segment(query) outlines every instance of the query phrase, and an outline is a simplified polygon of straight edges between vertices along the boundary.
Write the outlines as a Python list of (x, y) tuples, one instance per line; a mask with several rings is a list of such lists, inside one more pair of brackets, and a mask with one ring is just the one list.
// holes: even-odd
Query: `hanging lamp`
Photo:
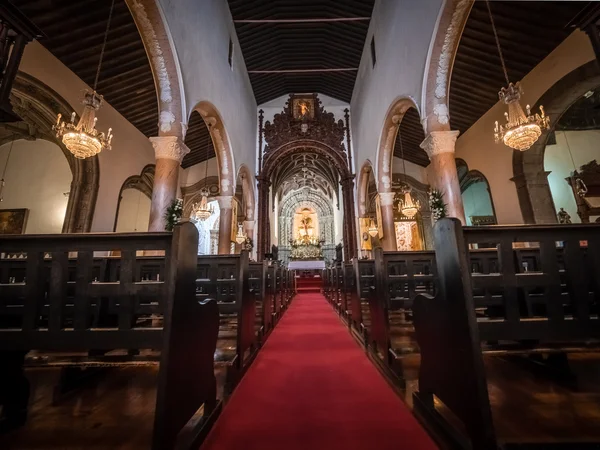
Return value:
[[(420, 208), (420, 202), (417, 200), (413, 200), (411, 193), (411, 188), (406, 181), (406, 170), (405, 163), (402, 140), (402, 136), (400, 134), (400, 142), (401, 156), (403, 164), (404, 182), (402, 186), (402, 191), (404, 198), (399, 201), (398, 209), (401, 214), (410, 219), (411, 219), (419, 212)], [(400, 130), (397, 131), (400, 133)]]
[(80, 118), (77, 124), (75, 123), (76, 113), (72, 112), (70, 122), (62, 121), (62, 114), (57, 114), (57, 121), (53, 128), (56, 133), (56, 137), (61, 139), (68, 150), (78, 159), (85, 159), (96, 155), (105, 149), (110, 150), (112, 138), (112, 128), (109, 128), (106, 134), (100, 132), (95, 128), (97, 121), (96, 112), (101, 106), (103, 102), (103, 96), (97, 93), (97, 86), (102, 64), (113, 12), (115, 0), (112, 0), (107, 24), (92, 92), (86, 91), (83, 101), (84, 108)]
[(193, 205), (192, 216), (200, 220), (204, 221), (208, 219), (214, 212), (214, 207), (208, 204), (208, 197), (210, 193), (207, 187), (208, 152), (208, 150), (211, 138), (211, 133), (210, 126), (208, 126), (208, 136), (206, 149), (205, 170), (205, 186), (201, 189), (200, 193), (201, 197), (201, 201)]
[(378, 229), (374, 222), (373, 218), (370, 219), (370, 224), (367, 231), (368, 231), (368, 234), (372, 237), (376, 237), (378, 234)]
[(572, 185), (575, 189), (575, 191), (579, 197), (583, 198), (588, 193), (588, 189), (583, 179), (579, 176), (572, 152), (568, 141), (567, 134), (566, 130), (563, 131), (565, 139), (569, 153), (573, 166), (573, 172), (570, 176)]
[(4, 188), (6, 184), (5, 179), (6, 174), (9, 162), (13, 147), (15, 139), (15, 135), (12, 135), (11, 138), (11, 145), (10, 145), (6, 161), (5, 166), (3, 170), (2, 176), (0, 179), (0, 202), (3, 202), (4, 198)]
[(538, 139), (541, 135), (543, 129), (547, 129), (550, 124), (550, 118), (545, 115), (543, 106), (540, 106), (540, 114), (531, 114), (530, 105), (526, 105), (526, 114), (520, 104), (520, 99), (523, 92), (520, 83), (510, 83), (497, 32), (491, 11), (489, 0), (486, 0), (486, 3), (499, 55), (507, 86), (502, 88), (498, 93), (499, 97), (508, 107), (508, 112), (503, 113), (507, 122), (503, 125), (499, 125), (497, 120), (495, 123), (494, 134), (496, 143), (502, 142), (507, 146), (516, 150), (523, 151), (528, 150)]

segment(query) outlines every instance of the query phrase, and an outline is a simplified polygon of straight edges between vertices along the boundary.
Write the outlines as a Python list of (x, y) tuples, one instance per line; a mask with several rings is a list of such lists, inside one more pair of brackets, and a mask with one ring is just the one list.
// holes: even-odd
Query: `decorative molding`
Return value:
[(180, 164), (185, 156), (191, 151), (185, 144), (182, 139), (176, 136), (162, 136), (160, 137), (153, 137), (149, 138), (154, 149), (156, 159), (168, 159), (176, 161)]
[(174, 107), (171, 83), (168, 69), (160, 42), (158, 38), (152, 22), (148, 16), (145, 6), (138, 0), (129, 0), (130, 8), (138, 26), (146, 48), (159, 92), (160, 105), (159, 120), (160, 131), (166, 133), (172, 131), (172, 126), (176, 121), (176, 116), (173, 110)]
[(382, 207), (387, 206), (393, 206), (396, 193), (392, 192), (383, 192), (379, 194), (378, 194), (380, 199), (380, 203)]
[(218, 202), (220, 209), (232, 209), (233, 207), (233, 202), (235, 197), (230, 195), (221, 195), (215, 198)]
[(439, 123), (444, 125), (449, 123), (449, 111), (447, 105), (444, 103), (439, 103), (434, 106), (433, 111), (436, 116)]
[(448, 91), (448, 82), (450, 77), (451, 67), (462, 31), (466, 13), (467, 14), (472, 3), (472, 0), (459, 0), (456, 4), (450, 23), (445, 34), (441, 53), (438, 60), (435, 83), (435, 97), (438, 99), (446, 99)]
[(453, 131), (432, 131), (419, 146), (426, 152), (430, 159), (434, 156), (445, 153), (455, 153), (455, 143), (460, 131), (455, 130)]

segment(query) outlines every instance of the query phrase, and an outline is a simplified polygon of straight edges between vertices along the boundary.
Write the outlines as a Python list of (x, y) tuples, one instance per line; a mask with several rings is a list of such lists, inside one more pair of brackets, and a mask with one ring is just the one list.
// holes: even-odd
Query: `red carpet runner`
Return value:
[(317, 450), (324, 449), (364, 450), (437, 449), (435, 445), (355, 342), (321, 294), (298, 294), (290, 307), (234, 393), (204, 444), (201, 450)]

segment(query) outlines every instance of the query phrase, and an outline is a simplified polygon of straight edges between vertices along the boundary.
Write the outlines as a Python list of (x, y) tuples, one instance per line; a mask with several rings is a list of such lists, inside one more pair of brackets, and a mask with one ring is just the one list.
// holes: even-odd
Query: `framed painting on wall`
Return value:
[(0, 210), (0, 234), (23, 234), (25, 230), (26, 225), (29, 211), (28, 209), (9, 209), (5, 210)]
[(382, 217), (380, 199), (379, 195), (378, 194), (375, 198), (376, 204), (376, 213), (378, 232), (379, 237), (381, 240), (384, 236), (382, 222), (383, 224)]

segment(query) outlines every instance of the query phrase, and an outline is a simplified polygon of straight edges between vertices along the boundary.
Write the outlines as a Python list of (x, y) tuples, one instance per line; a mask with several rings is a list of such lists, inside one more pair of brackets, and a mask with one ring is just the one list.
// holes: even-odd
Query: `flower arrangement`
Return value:
[(176, 199), (172, 201), (169, 207), (167, 207), (165, 214), (165, 218), (166, 222), (165, 229), (167, 231), (173, 231), (174, 227), (180, 222), (182, 216), (183, 210), (183, 199)]
[(447, 216), (447, 205), (444, 201), (444, 193), (437, 189), (433, 189), (429, 191), (429, 205), (434, 223), (438, 221), (438, 220)]

